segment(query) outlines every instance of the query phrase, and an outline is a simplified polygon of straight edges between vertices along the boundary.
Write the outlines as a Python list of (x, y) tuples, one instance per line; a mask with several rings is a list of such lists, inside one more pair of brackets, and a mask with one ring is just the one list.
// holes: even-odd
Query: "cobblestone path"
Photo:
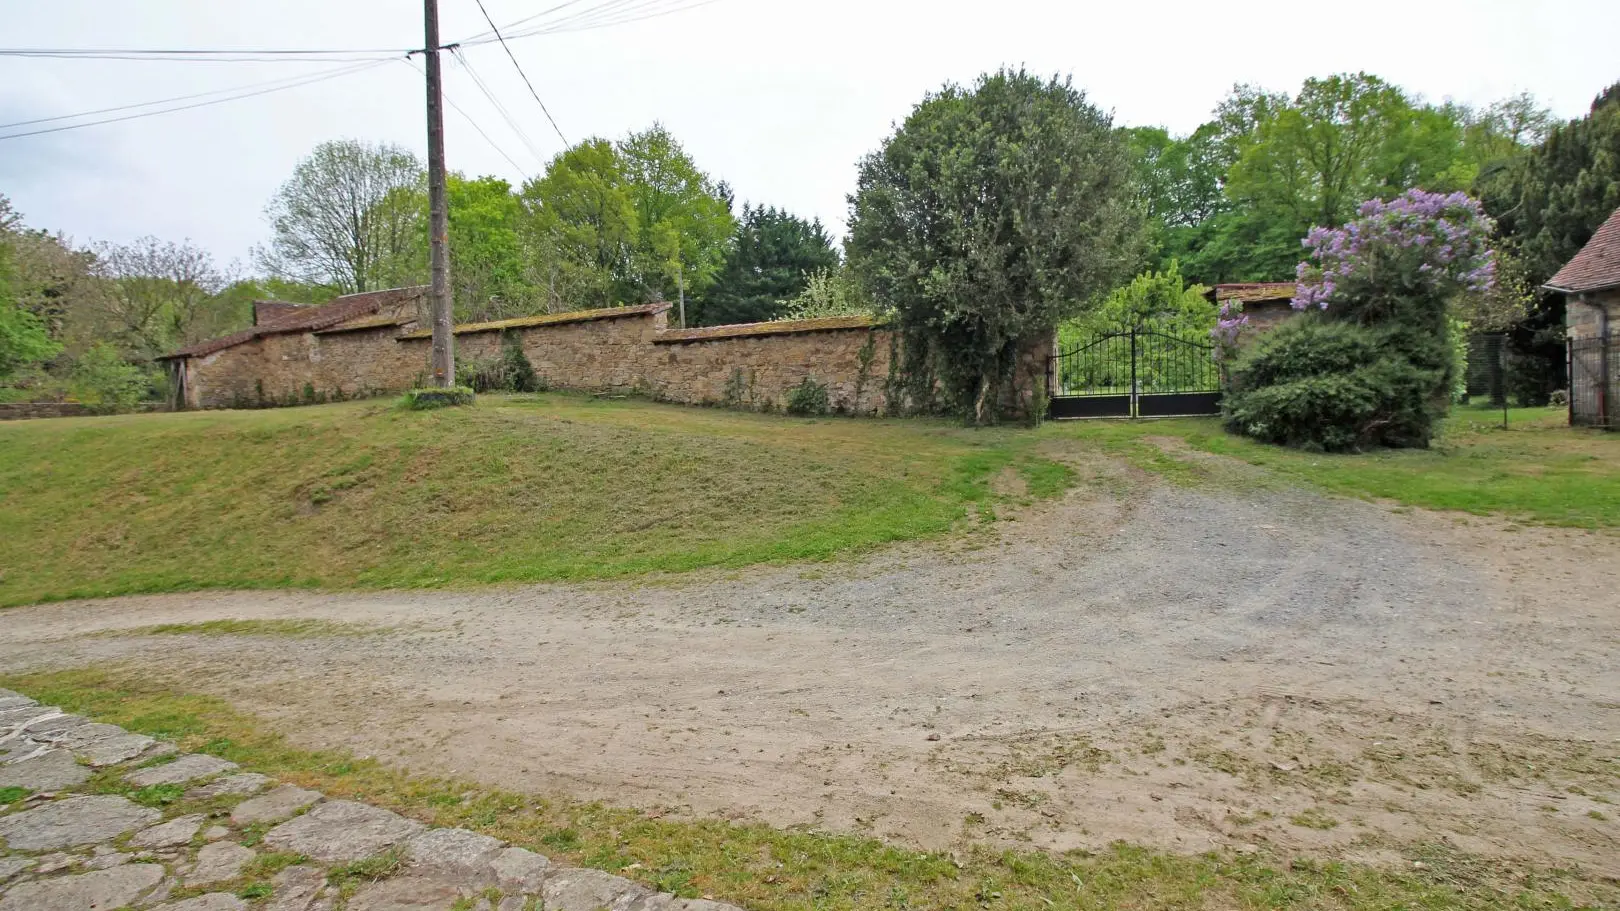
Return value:
[[(551, 864), (546, 857), (468, 830), (431, 828), (386, 810), (281, 783), (210, 755), (179, 753), (174, 745), (63, 712), (7, 690), (0, 690), (0, 911), (111, 911), (128, 908), (174, 911), (388, 911), (411, 909), (477, 911), (739, 911), (730, 905), (657, 893), (626, 879), (602, 872)], [(169, 797), (160, 810), (140, 802), (147, 795)]]

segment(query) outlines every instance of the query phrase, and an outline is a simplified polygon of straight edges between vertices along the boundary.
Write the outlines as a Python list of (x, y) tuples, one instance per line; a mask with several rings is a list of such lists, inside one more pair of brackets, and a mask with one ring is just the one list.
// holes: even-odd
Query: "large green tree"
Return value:
[(449, 213), (450, 272), (457, 319), (476, 322), (501, 319), (532, 313), (537, 307), (537, 290), (531, 280), (533, 273), (522, 237), (522, 205), (507, 181), (490, 176), (471, 179), (453, 173), (447, 177), (447, 197)]
[(721, 271), (692, 316), (696, 325), (712, 325), (766, 321), (781, 315), (787, 301), (804, 292), (810, 275), (839, 266), (838, 254), (819, 220), (808, 221), (774, 207), (745, 205)]
[(643, 288), (670, 301), (684, 288), (686, 294), (701, 294), (712, 285), (723, 264), (735, 224), (727, 198), (730, 192), (709, 177), (662, 124), (655, 124), (647, 130), (632, 134), (617, 145), (637, 221), (635, 272)]
[(712, 181), (664, 128), (658, 125), (616, 143), (594, 137), (560, 153), (550, 164), (545, 175), (526, 184), (521, 195), (527, 218), (525, 232), (537, 262), (537, 283), (544, 288), (552, 310), (602, 306), (656, 299), (674, 300), (683, 286), (688, 295), (701, 295), (713, 282), (723, 261), (734, 226), (727, 187)]
[(0, 195), (0, 382), (4, 381), (23, 368), (35, 366), (56, 354), (61, 348), (50, 336), (44, 321), (20, 303), (16, 289), (17, 277), (11, 239), (21, 226), (21, 218), (12, 210), (9, 200)]
[[(1192, 210), (1161, 202), (1160, 263), (1177, 258), (1191, 279), (1204, 283), (1289, 278), (1298, 257), (1298, 241), (1312, 225), (1336, 226), (1345, 223), (1364, 199), (1391, 197), (1414, 186), (1442, 192), (1469, 187), (1478, 176), (1533, 140), (1545, 115), (1528, 96), (1518, 96), (1477, 112), (1454, 104), (1430, 105), (1375, 76), (1359, 72), (1308, 80), (1293, 97), (1238, 85), (1209, 121), (1185, 139), (1171, 139), (1141, 167), (1153, 167), (1152, 188), (1181, 188), (1182, 197), (1209, 202)], [(1158, 190), (1160, 200), (1176, 198), (1167, 190)]]
[[(1480, 196), (1522, 263), (1527, 284), (1538, 288), (1581, 248), (1609, 215), (1620, 207), (1620, 86), (1619, 82), (1599, 94), (1584, 117), (1549, 128), (1543, 142), (1495, 172), (1483, 172), (1478, 185)], [(1542, 292), (1527, 317), (1512, 330), (1511, 339), (1516, 361), (1512, 379), (1517, 396), (1528, 404), (1541, 402), (1565, 381), (1563, 344), (1564, 302), (1562, 295)]]
[(543, 176), (525, 183), (521, 195), (526, 212), (525, 232), (537, 257), (549, 310), (607, 307), (621, 301), (623, 290), (634, 286), (629, 260), (637, 237), (637, 215), (617, 151), (608, 139), (590, 139), (567, 149), (554, 158)]
[(851, 266), (884, 306), (892, 306), (905, 350), (905, 368), (914, 399), (926, 399), (937, 387), (947, 408), (977, 423), (993, 420), (999, 398), (1014, 381), (1019, 345), (1054, 329), (1059, 321), (1133, 271), (1141, 259), (1144, 219), (1136, 193), (1131, 152), (1108, 118), (1066, 80), (1043, 80), (1022, 70), (1004, 70), (981, 77), (971, 89), (951, 84), (926, 97), (879, 150), (861, 161), (857, 193), (852, 197), (848, 251)]

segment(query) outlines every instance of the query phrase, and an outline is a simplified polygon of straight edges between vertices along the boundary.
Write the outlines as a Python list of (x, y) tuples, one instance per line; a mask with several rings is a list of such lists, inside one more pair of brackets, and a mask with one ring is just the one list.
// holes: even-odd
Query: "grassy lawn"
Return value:
[(1102, 450), (1176, 481), (1197, 483), (1210, 471), (1160, 444), (1163, 438), (1263, 467), (1276, 477), (1342, 494), (1560, 525), (1620, 528), (1620, 435), (1567, 428), (1558, 409), (1515, 409), (1503, 431), (1498, 411), (1460, 409), (1432, 450), (1326, 455), (1280, 449), (1224, 434), (1214, 419), (1049, 423), (1036, 433), (1016, 427), (974, 431), (943, 422), (790, 418), (558, 395), (483, 398), (477, 408), (411, 413), (377, 401), (264, 411), (188, 413), (0, 423), (0, 492), (7, 528), (0, 540), (0, 606), (65, 598), (213, 588), (410, 587), (509, 581), (577, 580), (855, 554), (886, 542), (927, 537), (977, 523), (992, 514), (994, 477), (1012, 470), (1022, 477), (1020, 500), (1054, 496), (1076, 481), (1074, 471), (1036, 454), (1043, 445)]
[(1620, 434), (1569, 428), (1563, 408), (1511, 409), (1506, 430), (1499, 410), (1466, 407), (1455, 410), (1433, 448), (1340, 455), (1301, 452), (1263, 444), (1223, 432), (1217, 419), (1179, 419), (1148, 421), (1067, 422), (1046, 424), (1042, 434), (1098, 445), (1173, 480), (1197, 481), (1201, 474), (1197, 464), (1179, 458), (1152, 443), (1150, 438), (1178, 438), (1195, 450), (1236, 458), (1288, 479), (1349, 496), (1388, 499), (1423, 508), (1501, 515), (1530, 522), (1589, 528), (1620, 528)]
[(686, 897), (708, 895), (760, 911), (842, 911), (846, 909), (1350, 909), (1554, 909), (1614, 907), (1620, 889), (1576, 872), (1526, 870), (1434, 845), (1388, 846), (1416, 863), (1381, 869), (1298, 856), (1291, 858), (1216, 852), (1193, 856), (1170, 855), (1121, 844), (1097, 853), (1008, 850), (965, 841), (955, 852), (924, 852), (866, 837), (702, 819), (676, 820), (629, 809), (492, 790), (464, 781), (420, 777), (344, 752), (299, 750), (253, 717), (235, 711), (220, 699), (185, 693), (143, 668), (108, 667), (0, 677), (0, 685), (103, 721), (179, 742), (184, 749), (217, 755), (259, 772), (340, 797), (359, 798), (434, 824), (463, 826), (584, 866), (613, 871)]
[(808, 420), (559, 395), (483, 398), (475, 408), (410, 413), (376, 401), (263, 411), (189, 413), (0, 423), (0, 494), (6, 521), (0, 541), (0, 606), (63, 598), (213, 588), (428, 586), (447, 583), (586, 579), (849, 554), (881, 543), (937, 535), (989, 511), (992, 477), (1010, 468), (1022, 473), (1030, 497), (1051, 496), (1071, 483), (1068, 469), (1032, 455), (1036, 439), (1016, 429), (974, 431), (933, 421)]

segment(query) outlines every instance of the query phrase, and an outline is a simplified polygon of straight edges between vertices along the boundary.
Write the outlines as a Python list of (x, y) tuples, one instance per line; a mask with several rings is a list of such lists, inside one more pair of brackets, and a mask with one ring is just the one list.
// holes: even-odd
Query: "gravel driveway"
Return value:
[[(16, 671), (127, 659), (264, 716), (304, 745), (346, 745), (426, 772), (458, 774), (497, 785), (694, 814), (867, 832), (935, 848), (974, 838), (1061, 848), (1099, 848), (1119, 838), (1181, 851), (1262, 845), (1392, 863), (1412, 844), (1440, 842), (1488, 855), (1620, 872), (1620, 737), (1620, 546), (1613, 535), (1530, 528), (1335, 499), (1263, 482), (1177, 489), (1105, 465), (1103, 482), (967, 539), (892, 549), (858, 562), (700, 574), (647, 583), (371, 594), (251, 593), (160, 596), (36, 606), (0, 614), (0, 666)], [(385, 634), (273, 640), (254, 636), (85, 636), (113, 629), (224, 618), (326, 618), (389, 627)]]

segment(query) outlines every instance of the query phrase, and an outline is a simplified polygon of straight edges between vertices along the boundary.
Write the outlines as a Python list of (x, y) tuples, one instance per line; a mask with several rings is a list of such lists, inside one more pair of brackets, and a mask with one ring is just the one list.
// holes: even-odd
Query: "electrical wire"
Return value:
[(698, 1), (631, 15), (626, 11), (617, 18), (607, 18), (536, 32), (529, 34), (554, 34), (601, 29), (650, 20), (685, 12), (719, 2), (719, 0), (696, 0)]
[(408, 53), (413, 49), (407, 48), (312, 49), (271, 49), (259, 48), (213, 49), (178, 48), (162, 49), (128, 48), (0, 48), (0, 57), (28, 57), (33, 56), (94, 58), (108, 56), (123, 58), (163, 57), (206, 58), (216, 56), (246, 55), (256, 57), (303, 57), (361, 55), (385, 55), (390, 57)]
[[(500, 145), (495, 142), (476, 120), (451, 97), (441, 86), (441, 93), (446, 103), (465, 119), (490, 147), (503, 157), (513, 168), (527, 180), (533, 176), (514, 160)], [(414, 61), (407, 57), (402, 61), (425, 78), (425, 72)]]
[[(584, 0), (567, 0), (554, 6), (508, 24), (505, 28), (509, 31), (519, 26), (541, 18), (562, 9), (575, 5)], [(464, 44), (469, 41), (485, 39), (494, 34), (493, 30), (488, 30), (469, 37), (460, 42)]]
[[(101, 125), (128, 121), (193, 109), (239, 100), (322, 82), (376, 68), (396, 58), (392, 58), (352, 65), (321, 73), (311, 74), (291, 80), (279, 80), (279, 84), (250, 91), (232, 90), (233, 94), (198, 102), (97, 120), (2, 135), (0, 141), (60, 132)], [(90, 112), (42, 119), (32, 122), (46, 122), (88, 116), (99, 113), (153, 106), (187, 99), (183, 97), (137, 105), (128, 105), (99, 112)]]
[(0, 55), (17, 59), (115, 60), (149, 62), (223, 63), (243, 62), (309, 64), (349, 62), (361, 62), (392, 59), (407, 52), (401, 51), (396, 54), (381, 54), (333, 56), (275, 56), (236, 54), (211, 56), (174, 56), (103, 53), (81, 54), (43, 53), (20, 53)]
[[(142, 102), (120, 105), (68, 114), (0, 124), (0, 130), (98, 115), (161, 105), (279, 85), (283, 83), (299, 83), (323, 74), (317, 73), (291, 77), (282, 77), (266, 81)], [(341, 75), (347, 67), (328, 71), (327, 75)]]
[(568, 141), (543, 101), (540, 97), (526, 73), (506, 42), (499, 29), (494, 23), (483, 4), (483, 0), (475, 0), (480, 10), (503, 49), (520, 75), (535, 100), (563, 143), (565, 147), (569, 145)]
[[(610, 0), (550, 21), (538, 23), (516, 31), (516, 26), (533, 21), (547, 14), (572, 5), (579, 0), (571, 1), (507, 25), (504, 32), (505, 39), (512, 40), (540, 35), (596, 29), (632, 23), (680, 13), (719, 1), (713, 0)], [(485, 31), (458, 42), (461, 46), (470, 47), (493, 43), (499, 40), (492, 31)]]
[(483, 95), (521, 141), (536, 160), (542, 163), (547, 162), (547, 157), (529, 135), (519, 121), (494, 93), (488, 84), (471, 65), (471, 61), (455, 49), (452, 54)]

